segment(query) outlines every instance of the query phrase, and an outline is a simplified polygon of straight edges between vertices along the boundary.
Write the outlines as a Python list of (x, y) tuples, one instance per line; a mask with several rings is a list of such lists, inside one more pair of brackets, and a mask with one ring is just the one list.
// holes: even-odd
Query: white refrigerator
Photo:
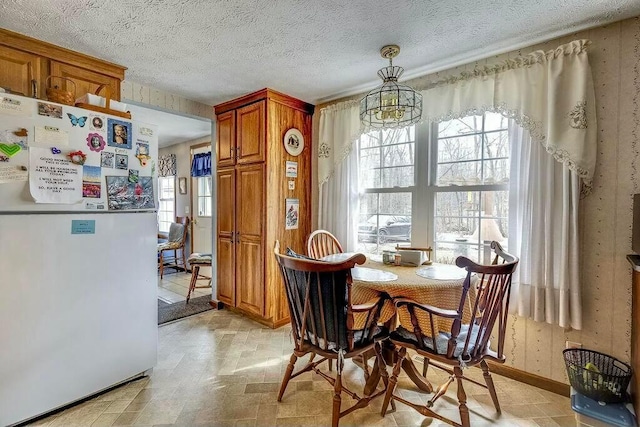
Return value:
[(90, 111), (12, 95), (0, 94), (0, 425), (11, 425), (39, 416), (139, 375), (155, 366), (157, 358), (157, 258), (156, 181), (157, 131), (155, 126)]

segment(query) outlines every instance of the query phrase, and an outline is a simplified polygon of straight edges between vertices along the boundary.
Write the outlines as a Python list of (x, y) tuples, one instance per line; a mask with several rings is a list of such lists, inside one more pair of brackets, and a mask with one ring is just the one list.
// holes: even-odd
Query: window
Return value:
[(166, 177), (159, 177), (158, 181), (159, 195), (159, 205), (158, 216), (159, 232), (169, 232), (169, 230), (171, 223), (175, 222), (175, 176), (168, 176)]
[(426, 123), (402, 129), (375, 131), (362, 136), (359, 143), (360, 163), (360, 220), (358, 232), (358, 251), (376, 253), (399, 246), (433, 246), (436, 262), (452, 263), (459, 254), (483, 262), (490, 240), (497, 240), (506, 245), (508, 234), (508, 195), (509, 161), (508, 120), (495, 112), (430, 125)]
[(360, 198), (360, 215), (358, 229), (358, 243), (361, 251), (375, 253), (388, 249), (393, 249), (398, 242), (411, 242), (412, 200), (414, 190), (415, 138), (415, 127), (407, 128), (375, 131), (362, 136), (360, 140), (360, 186), (364, 191)]
[(212, 186), (212, 180), (211, 176), (205, 176), (203, 177), (198, 177), (198, 216), (203, 217), (212, 217), (212, 192), (211, 194)]

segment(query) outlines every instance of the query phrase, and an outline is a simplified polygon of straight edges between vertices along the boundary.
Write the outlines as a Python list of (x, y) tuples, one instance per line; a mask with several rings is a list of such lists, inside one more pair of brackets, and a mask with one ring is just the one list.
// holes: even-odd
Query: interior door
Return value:
[(236, 219), (237, 223), (236, 232), (236, 306), (250, 312), (263, 316), (265, 303), (264, 296), (264, 237), (263, 233), (264, 215), (264, 199), (265, 173), (264, 164), (256, 164), (236, 167)]
[[(204, 177), (192, 177), (191, 187), (192, 189), (192, 202), (191, 211), (193, 212), (192, 225), (192, 252), (205, 253), (212, 253), (212, 214), (213, 210), (212, 189), (212, 176), (206, 176)], [(194, 154), (210, 152), (212, 148), (208, 144), (205, 146), (191, 149), (192, 158)], [(201, 274), (211, 277), (211, 269), (202, 267), (200, 270)]]

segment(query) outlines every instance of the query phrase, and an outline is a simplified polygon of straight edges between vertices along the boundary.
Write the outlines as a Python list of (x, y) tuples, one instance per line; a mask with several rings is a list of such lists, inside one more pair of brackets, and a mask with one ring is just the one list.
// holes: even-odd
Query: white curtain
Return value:
[(358, 103), (351, 102), (334, 105), (321, 110), (320, 123), (320, 143), (318, 149), (319, 193), (319, 209), (318, 224), (319, 228), (327, 230), (334, 234), (346, 251), (352, 251), (356, 250), (359, 203), (358, 180), (358, 153), (354, 147), (361, 133)]
[(423, 119), (437, 122), (490, 111), (498, 112), (513, 119), (529, 131), (534, 141), (538, 142), (558, 161), (565, 164), (579, 175), (583, 182), (583, 193), (588, 194), (591, 190), (596, 160), (597, 144), (595, 109), (595, 95), (590, 67), (587, 54), (588, 40), (576, 40), (549, 51), (538, 51), (511, 59), (496, 65), (484, 67), (433, 83), (430, 88), (423, 91)]
[[(549, 51), (539, 51), (431, 83), (423, 92), (423, 120), (437, 122), (492, 111), (510, 118), (522, 129), (511, 135), (514, 146), (512, 165), (517, 174), (511, 184), (509, 249), (521, 258), (518, 273), (519, 284), (513, 300), (519, 314), (566, 327), (581, 329), (581, 309), (579, 277), (578, 205), (580, 194), (587, 195), (592, 187), (596, 161), (597, 143), (594, 88), (587, 54), (588, 40), (576, 40)], [(357, 221), (357, 160), (350, 157), (355, 142), (361, 134), (370, 130), (360, 125), (358, 102), (349, 101), (321, 109), (318, 155), (318, 176), (320, 188), (319, 225), (338, 235), (350, 250), (355, 244)]]
[(567, 328), (581, 329), (582, 317), (579, 269), (578, 214), (580, 196), (580, 177), (563, 163), (558, 162), (546, 152), (542, 145), (532, 140), (530, 132), (511, 120), (509, 128), (509, 136), (511, 147), (511, 164), (509, 212), (509, 251), (520, 256), (520, 263), (515, 273), (511, 310), (521, 316)]

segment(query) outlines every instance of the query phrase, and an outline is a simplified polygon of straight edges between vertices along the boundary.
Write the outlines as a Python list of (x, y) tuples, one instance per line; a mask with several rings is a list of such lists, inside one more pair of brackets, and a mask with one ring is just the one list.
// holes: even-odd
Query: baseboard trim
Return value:
[(512, 367), (491, 362), (488, 362), (491, 372), (524, 383), (567, 397), (570, 397), (570, 386), (566, 384), (547, 378)]
[(214, 309), (221, 310), (223, 307), (223, 303), (219, 301), (215, 300), (212, 299), (209, 303)]

